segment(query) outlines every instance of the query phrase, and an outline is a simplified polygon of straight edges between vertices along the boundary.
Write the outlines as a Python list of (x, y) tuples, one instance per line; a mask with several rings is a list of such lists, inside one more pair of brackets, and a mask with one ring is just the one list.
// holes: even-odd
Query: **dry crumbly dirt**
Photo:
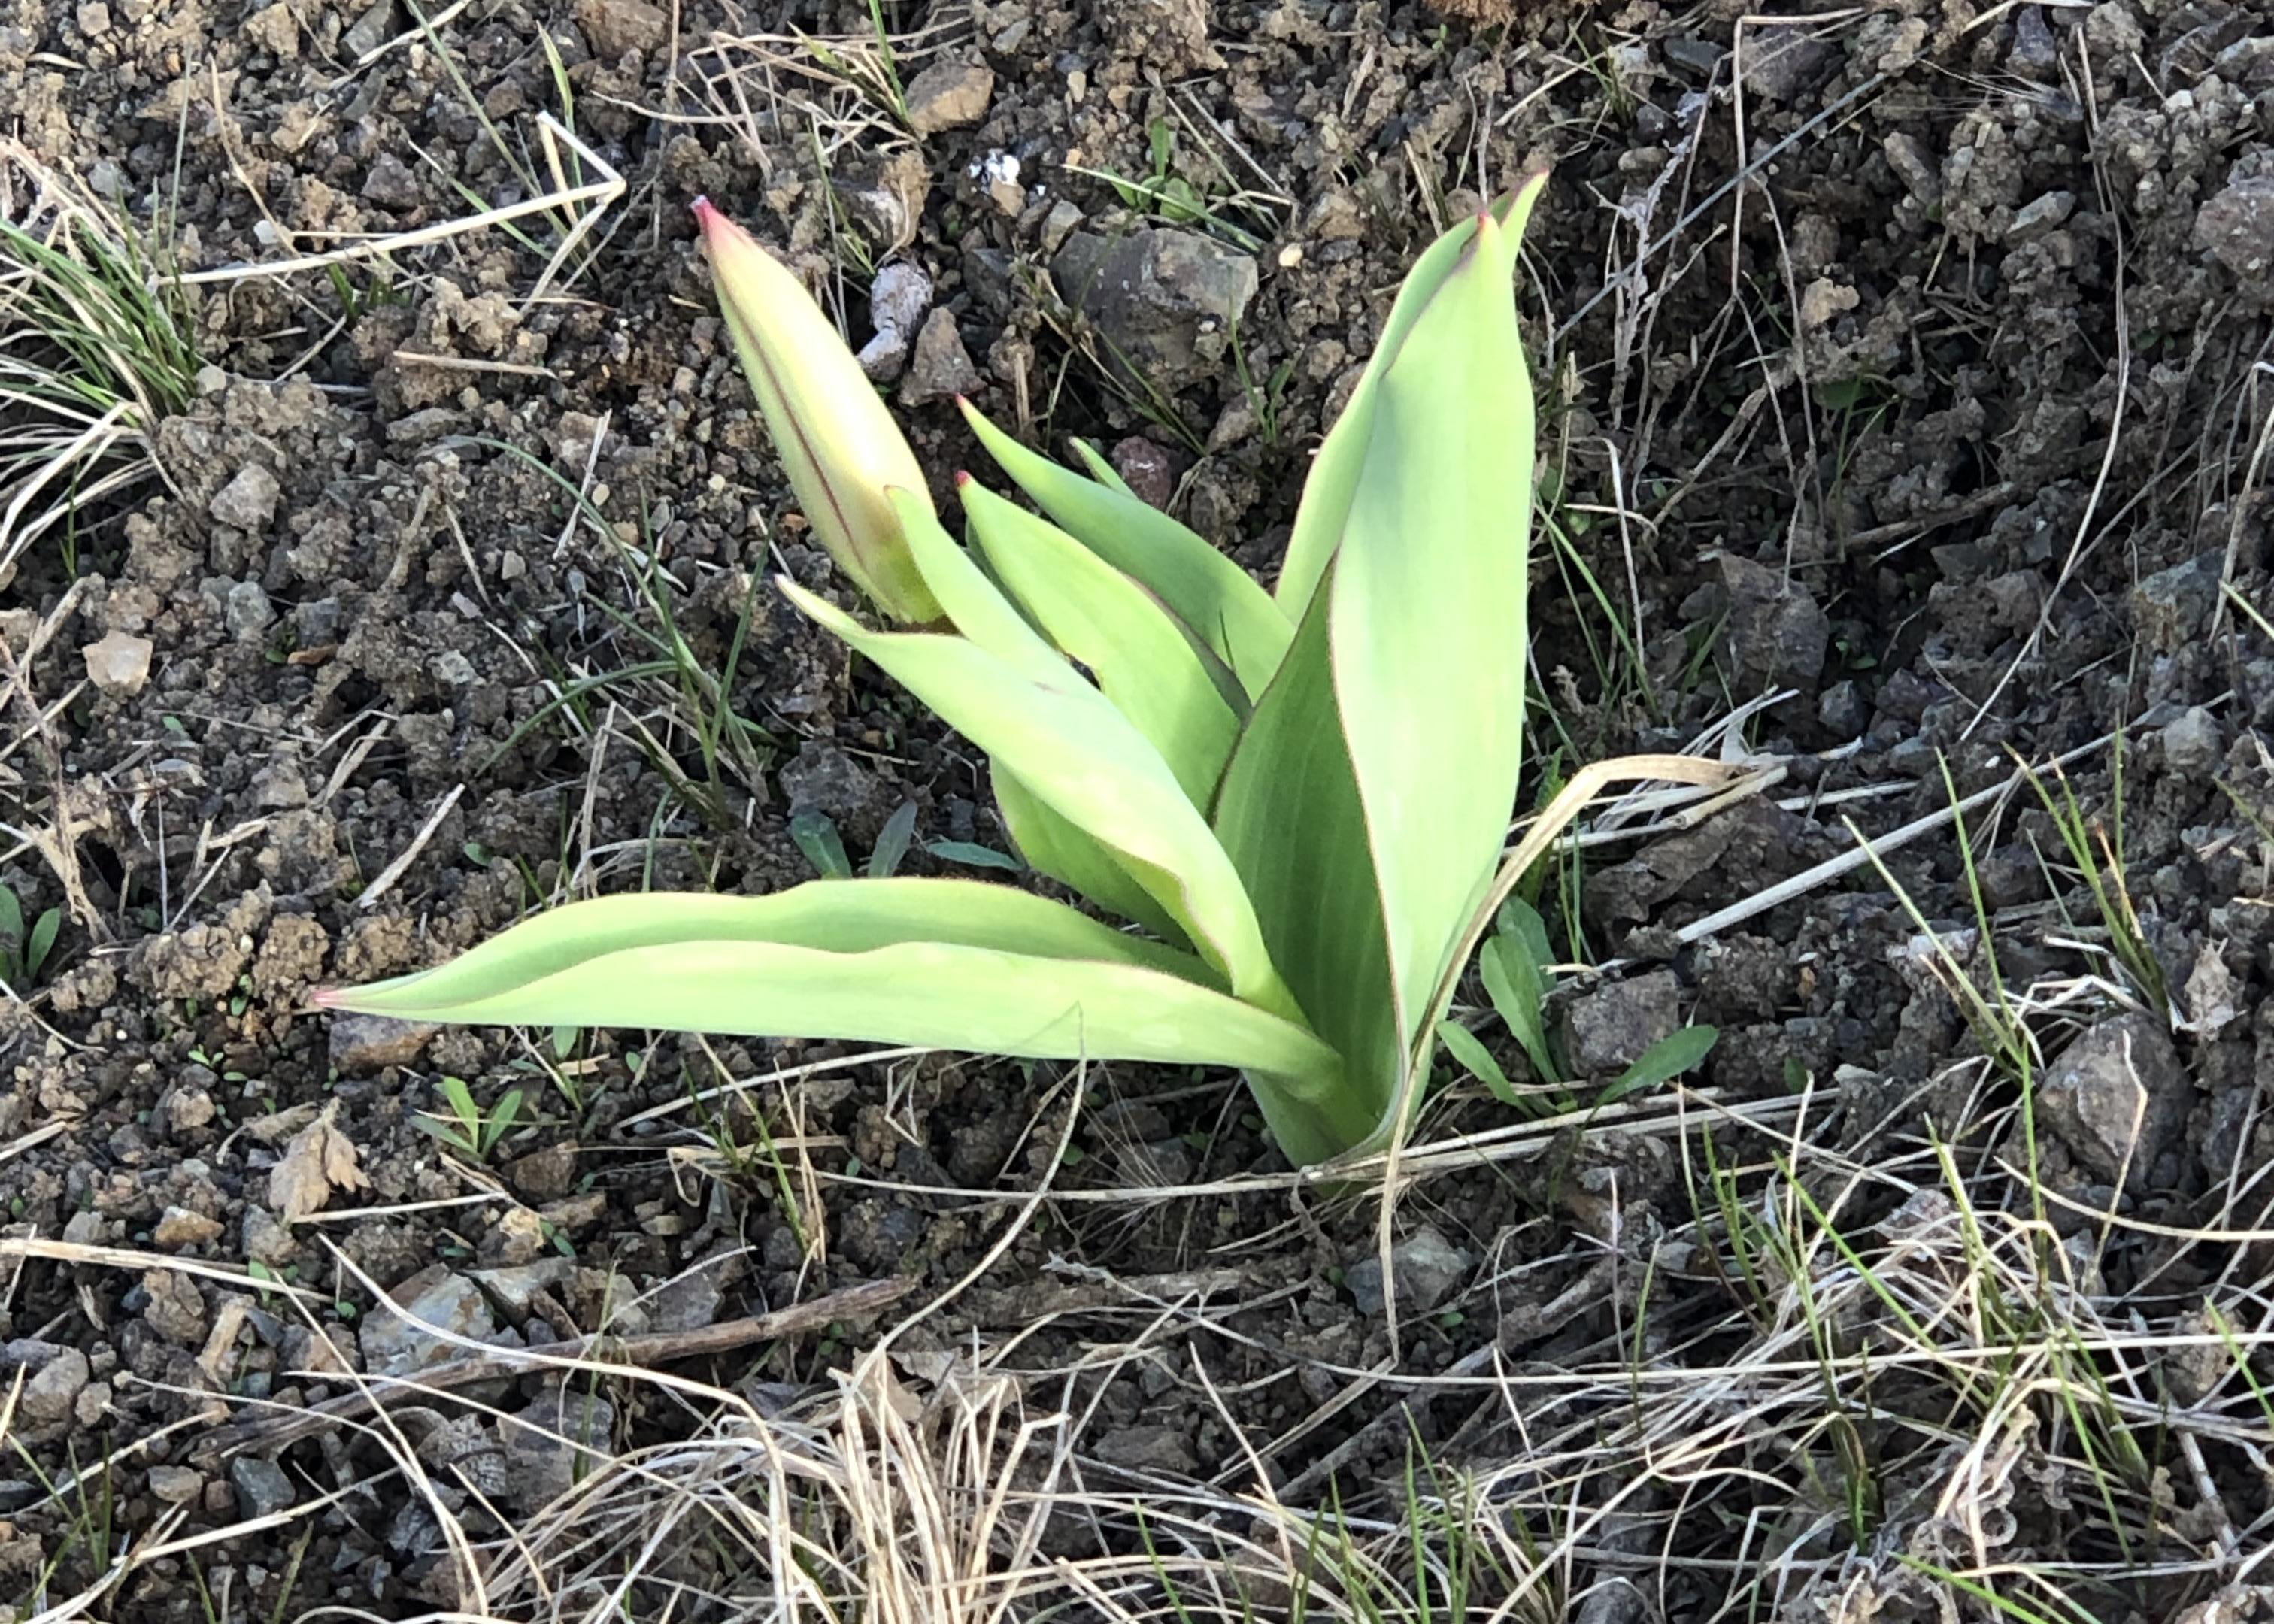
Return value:
[[(1291, 1505), (1395, 1524), (1412, 1461), (1483, 1486), (1465, 1513), (1540, 1567), (1480, 1566), (1470, 1599), (1522, 1617), (1891, 1619), (2265, 1617), (2268, 1167), (2274, 1067), (2274, 657), (2266, 453), (2274, 410), (2274, 14), (2261, 3), (1909, 4), (1764, 19), (1733, 5), (1530, 8), (1494, 25), (1396, 3), (884, 5), (915, 135), (886, 107), (866, 6), (486, 1), (450, 7), (15, 0), (0, 8), (0, 123), (24, 211), (35, 167), (77, 177), (199, 272), (450, 222), (550, 184), (539, 115), (561, 118), (627, 185), (540, 289), (568, 218), (545, 212), (323, 272), (212, 280), (189, 290), (203, 372), (155, 438), (160, 476), (89, 508), (0, 587), (0, 884), (64, 923), (27, 1002), (0, 1002), (0, 1367), (18, 1387), (0, 1458), (0, 1602), (25, 1618), (105, 1583), (96, 1617), (284, 1619), (331, 1605), (390, 1617), (474, 1605), (440, 1514), (498, 1565), (571, 1470), (503, 1411), (633, 1452), (699, 1432), (695, 1405), (621, 1381), (576, 1421), (539, 1376), (493, 1377), (400, 1422), (223, 1455), (214, 1429), (457, 1356), (378, 1306), (376, 1287), (478, 1343), (686, 1335), (880, 1279), (913, 1284), (881, 1311), (662, 1365), (794, 1416), (886, 1327), (959, 1287), (897, 1342), (913, 1390), (946, 1390), (955, 1351), (1014, 1375), (1030, 1412), (1062, 1411), (1080, 1482), (1203, 1507), (1268, 1478)], [(978, 755), (800, 620), (764, 583), (774, 569), (851, 602), (796, 521), (715, 315), (687, 205), (704, 192), (813, 274), (865, 344), (875, 266), (914, 267), (931, 288), (883, 371), (935, 476), (980, 462), (949, 398), (960, 390), (1039, 443), (1093, 436), (1132, 481), (1269, 576), (1312, 448), (1355, 381), (1405, 263), (1442, 223), (1546, 161), (1524, 292), (1541, 397), (1543, 499), (1532, 627), (1540, 770), (1688, 742), (1738, 704), (1784, 782), (1694, 828), (1597, 846), (1549, 891), (1557, 939), (1618, 970), (1558, 995), (1565, 1044), (1600, 1073), (1684, 1019), (1721, 1031), (1700, 1073), (1602, 1115), (1459, 1148), (1510, 1116), (1472, 1086), (1448, 1091), (1397, 1211), (1401, 1335), (1381, 1312), (1372, 1198), (1291, 1186), (1231, 1079), (926, 1057), (840, 1064), (855, 1046), (382, 1029), (311, 1012), (310, 989), (428, 965), (553, 898), (645, 885), (761, 893), (810, 877), (816, 813), (862, 864), (903, 804), (917, 810), (905, 873), (960, 872), (932, 843), (1002, 845)], [(2039, 1049), (2027, 1113), (1912, 914), (1868, 865), (1697, 941), (1682, 928), (2011, 776), (2014, 757), (2067, 764), (2155, 969), (2125, 964), (2082, 869), (2027, 786), (1888, 853), (1903, 893)], [(623, 1617), (735, 1617), (766, 1584), (694, 1536), (625, 1598)], [(421, 1132), (448, 1077), (521, 1110), (486, 1158)], [(1126, 1520), (1067, 1511), (1045, 1540), (1067, 1562), (1143, 1548)], [(147, 682), (98, 688), (79, 650), (110, 635), (149, 640)], [(119, 1565), (121, 1553), (275, 1514), (272, 1524)], [(523, 1617), (548, 1604), (502, 1578), (480, 1605)], [(680, 641), (724, 700), (672, 668)]]

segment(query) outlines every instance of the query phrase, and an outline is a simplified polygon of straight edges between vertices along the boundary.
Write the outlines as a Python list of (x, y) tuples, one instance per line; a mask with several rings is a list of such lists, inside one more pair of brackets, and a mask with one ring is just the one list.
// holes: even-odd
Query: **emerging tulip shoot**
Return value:
[(1025, 448), (966, 407), (981, 441), (1046, 518), (965, 482), (966, 550), (940, 524), (908, 448), (837, 334), (791, 274), (706, 204), (698, 204), (726, 316), (806, 516), (850, 578), (891, 617), (930, 630), (876, 631), (789, 581), (780, 590), (987, 753), (1002, 819), (1027, 861), (1134, 930), (1009, 886), (951, 879), (822, 880), (768, 898), (630, 895), (561, 907), (430, 972), (322, 996), (331, 1007), (458, 1022), (597, 1025), (886, 1041), (1043, 1058), (1218, 1065), (1242, 1070), (1279, 1145), (1299, 1165), (1385, 1142), (1408, 1121), (1452, 987), (1513, 876), (1501, 862), (1521, 761), (1533, 406), (1513, 295), (1519, 238), (1542, 180), (1445, 234), (1412, 267), (1359, 386), (1314, 462), (1276, 593), (1178, 523), (1133, 498), (1094, 458), (1087, 477)]

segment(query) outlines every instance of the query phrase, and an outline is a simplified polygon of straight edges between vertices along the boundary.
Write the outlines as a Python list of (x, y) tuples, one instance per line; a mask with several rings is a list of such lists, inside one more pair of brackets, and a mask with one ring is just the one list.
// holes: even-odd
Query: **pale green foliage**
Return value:
[[(1037, 1057), (1225, 1065), (1242, 1069), (1280, 1146), (1304, 1165), (1382, 1141), (1402, 1129), (1458, 962), (1488, 906), (1519, 774), (1534, 416), (1514, 295), (1516, 257), (1537, 178), (1504, 206), (1452, 229), (1418, 261), (1355, 395), (1321, 448), (1276, 596), (1201, 538), (1117, 485), (1051, 463), (966, 409), (983, 444), (1046, 519), (967, 484), (969, 552), (946, 533), (921, 490), (863, 477), (855, 464), (876, 397), (836, 359), (760, 388), (784, 460), (836, 515), (808, 514), (859, 583), (920, 630), (877, 631), (788, 581), (783, 592), (988, 753), (1004, 823), (1030, 865), (1150, 933), (1116, 930), (1066, 906), (998, 885), (946, 879), (825, 879), (762, 899), (658, 895), (584, 902), (528, 922), (439, 970), (325, 996), (332, 1006), (466, 1022), (613, 1025), (880, 1041)], [(729, 324), (747, 354), (785, 352), (722, 276)]]

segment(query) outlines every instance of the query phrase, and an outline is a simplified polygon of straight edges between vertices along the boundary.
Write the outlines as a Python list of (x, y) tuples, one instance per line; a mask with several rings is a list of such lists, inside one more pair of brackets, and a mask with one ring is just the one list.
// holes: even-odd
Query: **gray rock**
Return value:
[(1619, 981), (1606, 981), (1574, 999), (1562, 1014), (1560, 1030), (1564, 1057), (1575, 1072), (1590, 1077), (1610, 1076), (1623, 1071), (1655, 1043), (1672, 1034), (1680, 1024), (1678, 981), (1672, 970), (1661, 969)]
[(1941, 199), (1941, 174), (1919, 139), (1905, 132), (1893, 132), (1883, 137), (1882, 152), (1890, 168), (1915, 199), (1923, 206), (1931, 207)]
[(718, 1267), (698, 1267), (669, 1281), (655, 1292), (651, 1304), (652, 1327), (659, 1332), (685, 1332), (705, 1328), (715, 1322), (724, 1298)]
[(1793, 685), (1806, 690), (1821, 678), (1832, 634), (1828, 617), (1803, 586), (1773, 569), (1726, 553), (1721, 559), (1722, 584), (1729, 598), (1729, 613), (1723, 635), (1729, 657), (1749, 684), (1765, 689)]
[(248, 580), (231, 583), (226, 593), (223, 612), (224, 626), (232, 638), (241, 642), (259, 639), (276, 620), (276, 611), (260, 582)]
[(1111, 454), (1111, 463), (1133, 492), (1150, 507), (1165, 510), (1175, 494), (1176, 471), (1173, 461), (1165, 449), (1142, 436), (1132, 435), (1115, 444)]
[(81, 650), (88, 676), (98, 690), (108, 695), (125, 698), (139, 692), (147, 680), (154, 646), (150, 639), (114, 629), (100, 640), (84, 645)]
[(1209, 45), (1206, 0), (1103, 0), (1098, 10), (1103, 34), (1113, 42), (1116, 56), (1139, 62), (1167, 77), (1223, 66), (1223, 58)]
[(1142, 1425), (1115, 1429), (1098, 1437), (1091, 1452), (1100, 1462), (1131, 1471), (1154, 1473), (1178, 1477), (1190, 1477), (1199, 1468), (1191, 1442), (1182, 1429), (1161, 1425)]
[(1254, 296), (1260, 278), (1254, 259), (1197, 234), (1167, 229), (1142, 229), (1113, 238), (1086, 231), (1074, 233), (1051, 261), (1052, 278), (1058, 296), (1081, 311), (1130, 365), (1153, 384), (1173, 389), (1195, 381), (1216, 370), (1227, 352), (1230, 333)]
[(900, 387), (900, 400), (905, 406), (921, 406), (940, 399), (968, 395), (977, 389), (982, 380), (963, 342), (955, 317), (945, 307), (934, 309), (925, 320), (916, 339), (907, 372)]
[(2009, 69), (2025, 77), (2044, 74), (2054, 67), (2058, 60), (2058, 44), (2039, 5), (2022, 5), (2015, 14), (2013, 42), (2006, 62)]
[(905, 365), (923, 315), (934, 295), (930, 279), (921, 268), (904, 261), (896, 261), (877, 271), (870, 289), (870, 312), (874, 335), (857, 356), (866, 375), (877, 382), (888, 382), (898, 377)]
[(830, 741), (810, 737), (802, 744), (796, 757), (779, 769), (779, 781), (790, 814), (814, 809), (844, 823), (857, 822), (864, 814), (873, 812), (884, 794), (877, 776)]
[(554, 1256), (516, 1266), (474, 1271), (472, 1279), (508, 1318), (517, 1323), (528, 1318), (536, 1293), (562, 1283), (572, 1276), (575, 1265), (566, 1257)]
[(345, 55), (351, 61), (378, 49), (398, 31), (395, 0), (378, 0), (365, 11), (341, 38)]
[(381, 1307), (368, 1314), (358, 1335), (365, 1367), (376, 1374), (403, 1375), (465, 1356), (463, 1349), (428, 1330), (429, 1325), (477, 1342), (497, 1341), (499, 1331), (486, 1297), (473, 1281), (435, 1264), (389, 1292), (401, 1313)]
[(214, 496), (208, 505), (208, 514), (216, 521), (241, 530), (256, 533), (265, 530), (274, 517), (281, 495), (281, 485), (275, 475), (260, 462), (247, 463)]
[(2070, 1148), (2089, 1172), (2112, 1184), (2120, 1175), (2135, 1192), (2147, 1189), (2156, 1161), (2184, 1129), (2192, 1088), (2167, 1031), (2144, 1015), (2127, 1014), (2102, 1021), (2076, 1039), (2047, 1070), (2037, 1088), (2038, 1119)]
[(1748, 91), (1773, 102), (1789, 102), (1822, 84), (1842, 63), (1845, 52), (1835, 41), (1803, 28), (1766, 30), (1746, 35), (1743, 75)]
[(651, 52), (663, 47), (668, 40), (669, 17), (662, 8), (645, 0), (580, 0), (575, 10), (576, 21), (599, 57), (612, 64), (632, 51)]
[(17, 1412), (24, 1427), (37, 1431), (64, 1425), (72, 1420), (78, 1398), (89, 1384), (92, 1371), (86, 1355), (78, 1350), (30, 1339), (19, 1339), (0, 1347), (0, 1369), (30, 1367), (32, 1371), (18, 1400)]
[(555, 1391), (539, 1398), (501, 1427), (510, 1494), (525, 1511), (557, 1500), (614, 1458), (611, 1445), (615, 1417), (612, 1404), (595, 1395)]
[(418, 177), (396, 154), (384, 150), (375, 158), (360, 193), (361, 199), (391, 210), (414, 209), (423, 199)]
[(1826, 688), (1818, 702), (1819, 722), (1835, 737), (1844, 741), (1859, 737), (1868, 726), (1869, 712), (1854, 680), (1843, 680)]
[(161, 1337), (186, 1348), (202, 1342), (207, 1326), (207, 1306), (197, 1285), (188, 1275), (169, 1269), (153, 1269), (142, 1275), (141, 1284), (147, 1299), (142, 1313), (147, 1325)]
[(297, 1492), (289, 1475), (275, 1462), (252, 1455), (240, 1455), (229, 1463), (229, 1480), (237, 1498), (238, 1516), (249, 1520), (277, 1515), (291, 1507), (297, 1501)]
[(2225, 748), (2218, 723), (2207, 708), (2195, 705), (2163, 728), (2162, 736), (2166, 766), (2174, 771), (2194, 777), (2207, 775), (2219, 766)]
[(1699, 76), (1708, 75), (1717, 71), (1727, 52), (1720, 46), (1696, 35), (1680, 34), (1669, 37), (1663, 41), (1661, 49), (1668, 63), (1684, 72)]
[(2016, 212), (2007, 232), (2007, 242), (2018, 244), (2036, 240), (2063, 225), (2074, 211), (2076, 199), (2074, 193), (2067, 191), (2053, 191), (2043, 194)]
[(406, 1020), (362, 1014), (341, 1014), (333, 1016), (328, 1038), (330, 1064), (343, 1073), (369, 1073), (410, 1064), (440, 1029), (440, 1023)]
[(2274, 177), (2237, 181), (2206, 201), (2197, 212), (2194, 230), (2195, 244), (2209, 252), (2244, 283), (2263, 293), (2274, 268)]
[(2135, 586), (2130, 596), (2135, 633), (2151, 654), (2172, 654), (2202, 634), (2218, 598), (2221, 555), (2212, 552), (2154, 574)]
[(186, 1504), (200, 1498), (204, 1492), (207, 1482), (201, 1474), (189, 1468), (172, 1465), (158, 1465), (151, 1468), (148, 1476), (148, 1486), (153, 1497), (169, 1505)]
[[(1436, 1229), (1426, 1226), (1392, 1245), (1392, 1267), (1401, 1314), (1430, 1312), (1452, 1297), (1467, 1280), (1473, 1260), (1469, 1254), (1446, 1239)], [(1345, 1279), (1359, 1309), (1367, 1315), (1384, 1315), (1387, 1307), (1381, 1259), (1371, 1251), (1348, 1267)]]
[(1042, 229), (1042, 242), (1045, 253), (1055, 253), (1083, 219), (1081, 209), (1070, 200), (1062, 199), (1051, 206), (1044, 218)]
[(992, 70), (984, 64), (945, 58), (923, 69), (907, 85), (905, 100), (909, 125), (921, 139), (951, 129), (977, 124), (986, 117), (996, 79)]

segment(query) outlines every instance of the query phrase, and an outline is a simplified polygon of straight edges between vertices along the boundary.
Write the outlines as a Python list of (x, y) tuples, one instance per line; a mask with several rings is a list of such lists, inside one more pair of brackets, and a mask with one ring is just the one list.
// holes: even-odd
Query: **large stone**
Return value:
[(1095, 325), (1099, 335), (1146, 380), (1171, 389), (1197, 381), (1219, 368), (1228, 352), (1230, 335), (1257, 291), (1260, 275), (1254, 259), (1200, 235), (1171, 229), (1141, 229), (1114, 238), (1084, 231), (1073, 234), (1050, 263), (1056, 291)]
[(2254, 290), (2263, 292), (2274, 274), (2274, 177), (2237, 181), (2206, 201), (2197, 212), (2194, 229), (2195, 242)]
[(403, 1375), (467, 1356), (463, 1348), (434, 1332), (440, 1328), (456, 1337), (485, 1343), (497, 1339), (497, 1327), (486, 1298), (474, 1281), (435, 1265), (394, 1289), (388, 1295), (397, 1308), (376, 1308), (367, 1316), (358, 1336), (365, 1366), (378, 1375)]
[(663, 46), (668, 38), (669, 18), (663, 9), (644, 0), (581, 0), (575, 9), (576, 20), (598, 57), (613, 64), (631, 51), (651, 52)]
[(932, 64), (916, 75), (907, 86), (905, 100), (909, 125), (920, 138), (947, 130), (976, 124), (984, 118), (992, 96), (995, 77), (991, 69), (983, 63), (948, 59)]
[(2112, 1184), (2120, 1177), (2135, 1192), (2147, 1189), (2155, 1162), (2184, 1129), (2192, 1089), (2167, 1030), (2144, 1015), (2132, 1013), (2101, 1021), (2072, 1042), (2042, 1077), (2037, 1092), (2037, 1116), (2090, 1173)]
[(265, 530), (275, 515), (282, 489), (275, 475), (260, 463), (247, 463), (215, 495), (208, 506), (208, 512), (215, 521), (242, 530), (256, 533)]
[(1575, 998), (1563, 1012), (1560, 1031), (1565, 1059), (1575, 1072), (1590, 1077), (1613, 1076), (1630, 1066), (1653, 1045), (1671, 1034), (1680, 1024), (1678, 981), (1672, 970), (1659, 970), (1623, 981), (1605, 982)]
[[(1472, 1260), (1467, 1252), (1451, 1244), (1434, 1227), (1424, 1227), (1394, 1244), (1391, 1250), (1392, 1274), (1401, 1313), (1429, 1313), (1453, 1297), (1467, 1278)], [(1371, 1251), (1351, 1265), (1344, 1278), (1360, 1311), (1369, 1315), (1383, 1315), (1387, 1306), (1382, 1264), (1378, 1253)]]

